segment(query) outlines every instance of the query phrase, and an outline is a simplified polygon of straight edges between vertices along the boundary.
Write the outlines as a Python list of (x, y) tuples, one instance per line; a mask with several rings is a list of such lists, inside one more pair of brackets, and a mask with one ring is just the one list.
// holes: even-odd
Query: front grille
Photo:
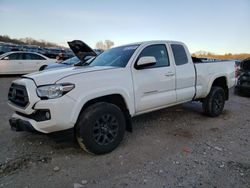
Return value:
[(15, 84), (13, 83), (10, 88), (9, 91), (8, 96), (8, 100), (15, 104), (16, 105), (21, 107), (25, 107), (29, 102), (27, 91), (25, 87), (26, 86)]

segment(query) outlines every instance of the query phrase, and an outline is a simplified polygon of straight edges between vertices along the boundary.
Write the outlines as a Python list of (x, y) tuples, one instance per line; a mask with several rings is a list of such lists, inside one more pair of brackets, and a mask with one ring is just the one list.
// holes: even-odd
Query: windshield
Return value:
[(108, 66), (121, 67), (125, 67), (127, 64), (132, 55), (139, 45), (127, 45), (129, 46), (125, 46), (113, 48), (106, 51), (101, 54), (94, 59), (90, 64), (90, 66)]
[(76, 57), (73, 57), (62, 62), (61, 63), (61, 64), (72, 65), (76, 64), (76, 63), (80, 62), (79, 58), (75, 56)]

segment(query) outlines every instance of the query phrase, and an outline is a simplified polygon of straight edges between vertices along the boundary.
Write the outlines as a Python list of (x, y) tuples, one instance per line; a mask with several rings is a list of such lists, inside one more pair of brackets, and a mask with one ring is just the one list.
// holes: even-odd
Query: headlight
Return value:
[(62, 96), (73, 89), (75, 86), (74, 84), (68, 83), (64, 83), (60, 84), (48, 85), (38, 87), (37, 90), (37, 94), (40, 98), (45, 99), (51, 99), (58, 98)]

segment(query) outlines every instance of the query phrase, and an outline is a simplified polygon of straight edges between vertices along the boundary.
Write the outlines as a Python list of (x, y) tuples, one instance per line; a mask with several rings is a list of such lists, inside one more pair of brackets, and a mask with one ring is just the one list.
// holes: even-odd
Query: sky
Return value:
[(82, 40), (94, 48), (97, 41), (108, 39), (113, 40), (116, 46), (129, 43), (151, 40), (175, 40), (185, 42), (192, 53), (200, 50), (212, 52), (219, 54), (230, 53), (250, 53), (250, 0), (156, 0), (152, 1), (146, 0), (127, 0), (123, 1), (117, 0), (45, 0), (38, 1), (30, 0), (0, 0), (0, 35), (8, 35), (12, 38), (18, 38), (31, 37), (35, 39), (42, 39), (62, 45), (67, 47), (67, 42), (76, 39)]

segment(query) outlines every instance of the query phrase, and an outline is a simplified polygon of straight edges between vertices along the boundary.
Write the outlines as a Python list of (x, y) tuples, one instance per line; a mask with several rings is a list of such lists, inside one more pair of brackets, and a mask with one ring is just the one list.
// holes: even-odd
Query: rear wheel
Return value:
[(213, 117), (219, 116), (222, 112), (224, 108), (225, 100), (225, 90), (220, 87), (212, 87), (210, 92), (208, 96), (204, 99), (203, 104), (203, 110), (206, 115)]
[(110, 152), (116, 148), (122, 140), (124, 136), (125, 130), (125, 118), (120, 108), (113, 104), (108, 103), (104, 102), (100, 102), (92, 105), (85, 110), (81, 113), (78, 120), (76, 124), (75, 131), (77, 141), (80, 147), (86, 151), (90, 153), (97, 154), (104, 154)]
[(48, 65), (44, 65), (40, 67), (39, 71), (43, 71), (47, 66)]

